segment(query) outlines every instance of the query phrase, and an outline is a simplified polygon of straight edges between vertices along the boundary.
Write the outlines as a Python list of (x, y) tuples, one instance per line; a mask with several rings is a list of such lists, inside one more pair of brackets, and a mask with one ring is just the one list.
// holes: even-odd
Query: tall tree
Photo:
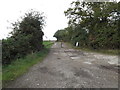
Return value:
[[(118, 6), (119, 3), (115, 2), (81, 2), (77, 0), (76, 2), (72, 2), (71, 5), (73, 7), (69, 8), (68, 9), (68, 10), (64, 12), (68, 19), (69, 19), (69, 23), (68, 24), (76, 28), (77, 26), (79, 27), (76, 32), (77, 33), (82, 31), (83, 32), (88, 31), (88, 43), (90, 47), (95, 48), (117, 48), (118, 46), (118, 41), (120, 41), (120, 40), (117, 34), (118, 33), (117, 26), (117, 21), (119, 21), (119, 17), (117, 13), (119, 13)], [(77, 35), (80, 37), (82, 37), (81, 34)], [(80, 39), (78, 40), (81, 42), (83, 42)]]

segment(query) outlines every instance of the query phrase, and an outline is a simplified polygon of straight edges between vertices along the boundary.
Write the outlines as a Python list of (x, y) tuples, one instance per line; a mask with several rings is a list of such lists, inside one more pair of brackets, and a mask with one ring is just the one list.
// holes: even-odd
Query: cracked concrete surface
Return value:
[(48, 56), (43, 60), (44, 61), (37, 64), (30, 68), (28, 72), (23, 75), (10, 83), (7, 88), (118, 88), (118, 77), (119, 73), (118, 72), (119, 68), (118, 63), (118, 56), (114, 56), (106, 55), (95, 53), (86, 52), (69, 48), (66, 44), (63, 44), (63, 48), (61, 48), (60, 43), (61, 42), (56, 42), (52, 47)]

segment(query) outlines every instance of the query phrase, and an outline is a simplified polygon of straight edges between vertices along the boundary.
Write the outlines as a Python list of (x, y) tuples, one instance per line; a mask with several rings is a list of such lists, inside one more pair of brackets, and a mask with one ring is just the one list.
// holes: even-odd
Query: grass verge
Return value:
[(26, 57), (19, 59), (13, 62), (9, 65), (7, 66), (3, 66), (2, 69), (2, 86), (5, 87), (8, 83), (9, 82), (16, 79), (16, 78), (20, 76), (26, 72), (27, 72), (29, 68), (35, 64), (36, 64), (44, 59), (49, 52), (49, 48), (51, 47), (53, 43), (49, 41), (50, 42), (45, 42), (43, 43), (45, 47), (44, 49), (39, 52), (27, 55)]
[(105, 49), (107, 50), (101, 49), (92, 49), (88, 48), (78, 47), (74, 46), (69, 43), (66, 43), (67, 45), (75, 49), (84, 50), (82, 51), (92, 52), (104, 54), (111, 55), (119, 55), (120, 54), (120, 50), (114, 49)]

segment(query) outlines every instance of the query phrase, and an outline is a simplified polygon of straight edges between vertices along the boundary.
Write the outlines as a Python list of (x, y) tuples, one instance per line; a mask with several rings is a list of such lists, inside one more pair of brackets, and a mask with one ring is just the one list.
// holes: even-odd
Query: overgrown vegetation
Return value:
[(18, 21), (12, 24), (13, 26), (13, 31), (11, 33), (11, 37), (6, 38), (8, 39), (3, 39), (2, 42), (2, 65), (10, 64), (12, 62), (27, 55), (28, 54), (30, 54), (36, 52), (41, 51), (41, 50), (43, 47), (43, 36), (44, 34), (42, 30), (45, 23), (44, 16), (40, 13), (36, 11), (31, 10), (30, 12), (26, 13), (24, 17), (23, 17), (21, 21)]
[(120, 2), (116, 3), (118, 2), (81, 2), (78, 0), (76, 1), (71, 3), (71, 7), (67, 10), (64, 12), (66, 17), (69, 19), (68, 26), (68, 27), (57, 31), (54, 35), (54, 37), (56, 37), (58, 41), (61, 40), (66, 41), (72, 43), (72, 45), (76, 45), (76, 42), (79, 42), (79, 47), (85, 48), (96, 49), (98, 50), (103, 49), (120, 49), (120, 36), (119, 38), (120, 32), (120, 28), (117, 26), (120, 26)]
[(42, 31), (45, 24), (45, 19), (42, 13), (40, 13), (36, 11), (31, 10), (31, 11), (25, 14), (25, 16), (23, 16), (21, 21), (18, 21), (12, 24), (13, 28), (13, 31), (11, 32), (11, 36), (6, 39), (2, 39), (2, 78), (3, 86), (8, 82), (15, 79), (17, 77), (21, 75), (29, 69), (29, 67), (30, 67), (43, 59), (48, 53), (49, 49), (52, 44), (51, 42), (46, 42), (50, 44), (47, 47), (44, 41), (44, 44), (43, 41), (43, 35), (44, 35), (43, 31)]
[(120, 50), (116, 49), (93, 49), (85, 47), (86, 48), (82, 47), (78, 47), (74, 46), (70, 43), (69, 42), (65, 42), (69, 47), (73, 48), (78, 50), (78, 49), (83, 51), (92, 52), (104, 54), (111, 55), (118, 55), (120, 52)]
[(49, 41), (50, 42), (46, 41), (48, 42), (43, 42), (43, 44), (45, 48), (38, 52), (32, 53), (34, 54), (29, 54), (23, 58), (18, 59), (13, 62), (9, 65), (7, 65), (3, 66), (2, 79), (3, 86), (4, 88), (7, 84), (9, 82), (15, 79), (19, 76), (26, 72), (26, 70), (27, 72), (29, 68), (35, 64), (36, 64), (41, 61), (45, 58), (49, 51), (49, 49), (52, 45), (53, 43)]

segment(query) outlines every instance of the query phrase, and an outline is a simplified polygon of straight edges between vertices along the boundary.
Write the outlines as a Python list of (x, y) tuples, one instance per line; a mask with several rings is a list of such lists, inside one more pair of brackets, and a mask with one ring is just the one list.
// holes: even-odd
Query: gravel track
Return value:
[(7, 87), (8, 88), (118, 88), (118, 74), (119, 76), (118, 69), (119, 71), (118, 62), (118, 57), (116, 56), (105, 55), (96, 53), (85, 52), (83, 51), (77, 50), (70, 48), (65, 44), (63, 42), (63, 48), (61, 48), (60, 43), (61, 42), (55, 42), (55, 43), (52, 47), (49, 54), (48, 55), (43, 61), (37, 64), (30, 68), (28, 72), (18, 78), (10, 83)]

